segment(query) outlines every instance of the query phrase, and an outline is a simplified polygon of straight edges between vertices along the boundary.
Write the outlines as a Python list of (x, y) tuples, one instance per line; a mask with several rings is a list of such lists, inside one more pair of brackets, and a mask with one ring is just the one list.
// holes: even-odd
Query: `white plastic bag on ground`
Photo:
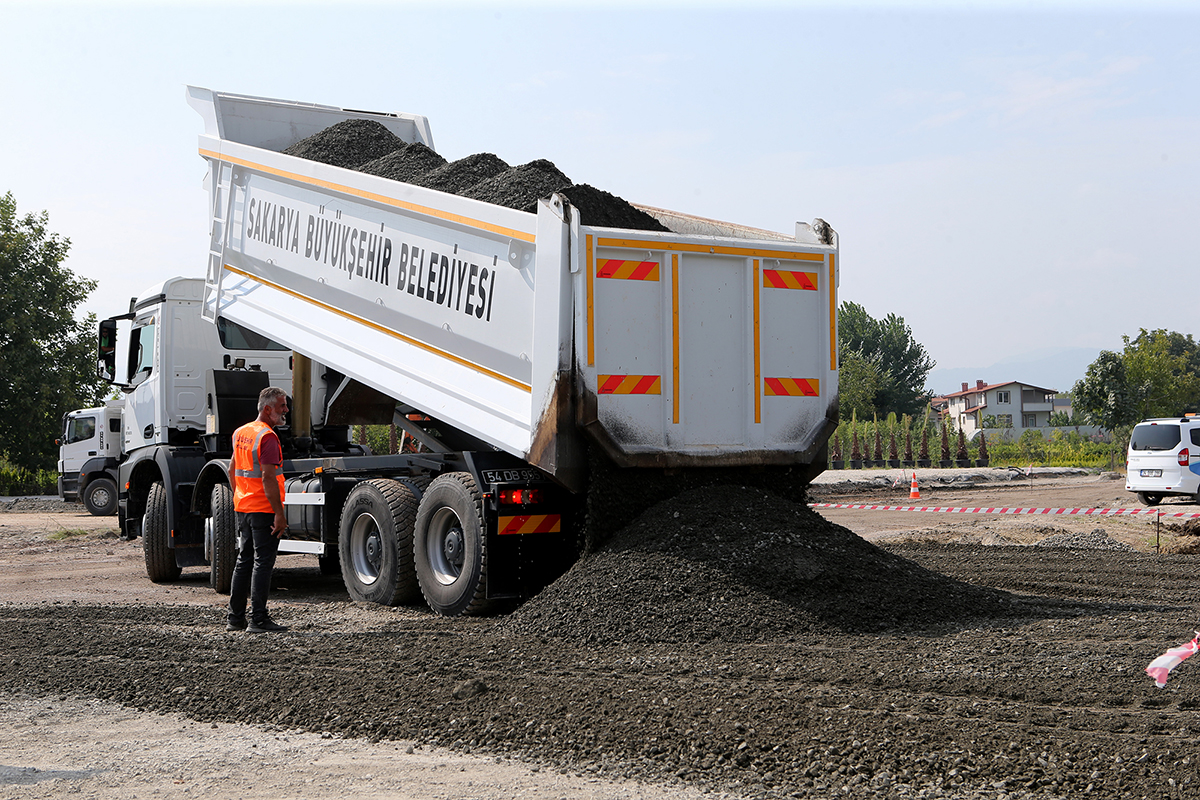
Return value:
[(1164, 688), (1171, 670), (1200, 649), (1200, 631), (1197, 631), (1195, 638), (1188, 643), (1169, 649), (1162, 655), (1152, 661), (1145, 671), (1148, 675), (1154, 679), (1158, 688)]

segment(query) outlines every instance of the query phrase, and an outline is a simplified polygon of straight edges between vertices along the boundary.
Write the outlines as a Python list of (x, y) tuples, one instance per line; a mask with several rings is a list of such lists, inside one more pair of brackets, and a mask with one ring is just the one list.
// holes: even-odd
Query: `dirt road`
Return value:
[[(683, 498), (649, 513), (634, 534), (579, 565), (538, 599), (502, 618), (444, 620), (419, 607), (388, 609), (355, 606), (309, 562), (284, 560), (272, 593), (277, 617), (293, 628), (280, 636), (226, 635), (204, 571), (188, 570), (175, 585), (147, 584), (138, 546), (95, 532), (50, 541), (47, 530), (86, 527), (87, 518), (54, 521), (0, 516), (0, 723), (20, 734), (0, 739), (0, 784), (6, 797), (56, 797), (74, 790), (93, 796), (334, 797), (657, 797), (707, 789), (741, 797), (1191, 797), (1200, 782), (1191, 742), (1200, 730), (1200, 664), (1184, 663), (1162, 691), (1142, 672), (1152, 657), (1193, 636), (1196, 556), (1153, 552), (1153, 526), (1146, 520), (1009, 519), (827, 509), (820, 513), (884, 544), (882, 550), (810, 511), (764, 496), (732, 491)], [(1020, 483), (924, 488), (923, 501), (939, 505), (1066, 506), (1130, 504), (1119, 481), (1065, 477), (1037, 477), (1032, 495)], [(908, 488), (860, 487), (815, 488), (814, 502), (907, 503)], [(1102, 540), (1134, 550), (1009, 545), (1099, 528)], [(1163, 543), (1189, 539), (1163, 529)], [(678, 532), (654, 536), (675, 521)]]

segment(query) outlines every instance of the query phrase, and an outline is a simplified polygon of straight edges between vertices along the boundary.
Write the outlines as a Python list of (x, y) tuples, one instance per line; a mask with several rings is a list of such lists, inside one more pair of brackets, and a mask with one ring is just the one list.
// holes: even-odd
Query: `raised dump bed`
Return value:
[(641, 206), (670, 232), (635, 231), (586, 225), (562, 192), (540, 200), (532, 213), (286, 154), (280, 151), (345, 120), (375, 120), (404, 142), (434, 146), (425, 117), (375, 113), (225, 94), (189, 87), (189, 102), (205, 120), (198, 151), (210, 163), (211, 239), (204, 313), (235, 321), (363, 383), (402, 404), (526, 461), (573, 490), (583, 486), (586, 470), (584, 436), (622, 466), (806, 465), (820, 471), (826, 438), (836, 421), (837, 375), (836, 312), (838, 273), (836, 235), (825, 226), (799, 223), (791, 236)]

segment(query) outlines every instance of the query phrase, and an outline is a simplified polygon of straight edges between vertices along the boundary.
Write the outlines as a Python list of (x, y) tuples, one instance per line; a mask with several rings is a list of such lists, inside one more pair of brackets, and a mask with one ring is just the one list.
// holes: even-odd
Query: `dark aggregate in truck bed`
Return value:
[(285, 154), (349, 169), (354, 169), (405, 146), (405, 142), (377, 121), (353, 119), (340, 122), (306, 138), (282, 150)]
[(667, 232), (668, 228), (652, 216), (610, 193), (587, 184), (575, 184), (560, 190), (573, 206), (578, 209), (585, 224), (602, 227)]
[(287, 154), (318, 161), (528, 212), (536, 212), (537, 201), (557, 191), (563, 192), (578, 210), (585, 225), (657, 231), (668, 230), (661, 223), (617, 196), (586, 184), (576, 185), (550, 161), (541, 158), (513, 168), (492, 153), (473, 154), (450, 163), (421, 143), (405, 144), (374, 120), (349, 120), (334, 125), (285, 149)]
[(570, 179), (551, 162), (544, 159), (538, 159), (522, 165), (510, 168), (504, 172), (480, 182), (463, 192), (462, 196), (525, 211), (534, 211), (538, 200), (570, 185)]
[(492, 153), (478, 153), (456, 160), (431, 171), (411, 182), (424, 187), (452, 194), (461, 195), (472, 187), (484, 180), (489, 179), (510, 169), (510, 165)]
[(415, 183), (417, 179), (433, 170), (446, 165), (445, 159), (422, 143), (413, 142), (393, 151), (384, 156), (361, 165), (358, 169), (363, 172), (402, 182)]

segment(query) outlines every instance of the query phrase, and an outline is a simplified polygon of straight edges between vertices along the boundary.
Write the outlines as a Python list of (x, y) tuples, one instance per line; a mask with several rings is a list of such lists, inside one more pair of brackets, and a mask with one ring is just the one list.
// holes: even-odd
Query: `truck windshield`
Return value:
[(84, 417), (73, 417), (68, 420), (65, 440), (67, 444), (90, 439), (95, 436), (96, 428), (96, 418), (91, 416)]
[(219, 317), (217, 323), (220, 340), (223, 346), (229, 350), (257, 350), (280, 351), (289, 350), (290, 348), (242, 326), (223, 317)]
[(1156, 425), (1139, 425), (1135, 427), (1130, 440), (1130, 449), (1134, 451), (1149, 451), (1172, 450), (1180, 443), (1180, 429), (1178, 424), (1158, 424)]

